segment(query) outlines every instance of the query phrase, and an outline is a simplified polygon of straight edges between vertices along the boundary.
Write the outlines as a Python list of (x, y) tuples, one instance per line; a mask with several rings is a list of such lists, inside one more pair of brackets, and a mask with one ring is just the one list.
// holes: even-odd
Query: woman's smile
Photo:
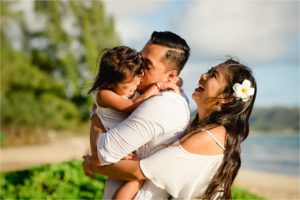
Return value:
[(200, 79), (198, 83), (198, 87), (196, 88), (195, 89), (196, 92), (200, 92), (205, 90), (204, 89), (203, 80)]

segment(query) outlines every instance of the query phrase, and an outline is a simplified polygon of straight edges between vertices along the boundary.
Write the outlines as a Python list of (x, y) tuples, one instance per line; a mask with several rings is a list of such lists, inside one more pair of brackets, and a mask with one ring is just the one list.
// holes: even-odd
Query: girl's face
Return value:
[(115, 93), (121, 96), (127, 97), (131, 97), (135, 92), (140, 82), (141, 78), (141, 76), (139, 75), (134, 75), (136, 76), (132, 76), (128, 77), (124, 80), (118, 83), (114, 84), (113, 89)]
[(209, 99), (223, 98), (222, 97), (222, 93), (224, 90), (226, 86), (225, 68), (226, 66), (225, 64), (221, 64), (217, 66), (212, 68), (206, 73), (201, 76), (199, 81), (198, 84), (199, 87), (195, 89), (194, 94), (193, 92), (192, 97), (196, 104), (197, 104), (198, 110), (200, 109), (203, 113), (206, 109), (204, 108), (210, 108), (216, 104), (216, 101), (209, 101)]

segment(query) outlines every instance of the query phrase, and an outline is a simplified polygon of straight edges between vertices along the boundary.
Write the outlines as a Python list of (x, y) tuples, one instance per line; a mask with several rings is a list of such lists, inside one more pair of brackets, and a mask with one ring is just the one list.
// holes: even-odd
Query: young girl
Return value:
[[(100, 119), (105, 129), (108, 130), (112, 128), (122, 121), (141, 103), (148, 98), (157, 94), (162, 90), (172, 89), (177, 92), (180, 93), (178, 86), (170, 82), (162, 82), (154, 84), (141, 95), (136, 91), (143, 75), (143, 64), (142, 59), (139, 53), (133, 49), (123, 46), (118, 46), (118, 47), (107, 49), (103, 52), (99, 65), (99, 69), (92, 87), (89, 92), (92, 94), (96, 107), (96, 113)], [(91, 134), (90, 139), (91, 152), (93, 160), (97, 163), (100, 164), (97, 157), (96, 136)], [(122, 193), (120, 198), (132, 198), (141, 186), (143, 182), (133, 182), (129, 184), (136, 185), (140, 186), (131, 188), (138, 188), (131, 191), (127, 190), (125, 197)]]

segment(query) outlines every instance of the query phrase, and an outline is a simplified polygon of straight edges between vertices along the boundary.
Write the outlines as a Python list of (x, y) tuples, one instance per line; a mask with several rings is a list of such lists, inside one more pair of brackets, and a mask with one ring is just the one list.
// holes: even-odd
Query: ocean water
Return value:
[(242, 151), (241, 155), (242, 159), (242, 169), (249, 169), (274, 173), (276, 173), (300, 177), (299, 160), (299, 134), (289, 135), (273, 135), (267, 134), (251, 135), (242, 143)]

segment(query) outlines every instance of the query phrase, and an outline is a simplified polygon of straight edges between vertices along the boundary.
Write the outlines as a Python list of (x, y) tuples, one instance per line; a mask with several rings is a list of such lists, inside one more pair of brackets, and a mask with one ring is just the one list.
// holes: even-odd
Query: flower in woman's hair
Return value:
[(234, 90), (233, 96), (237, 98), (235, 99), (242, 99), (243, 102), (245, 102), (249, 100), (250, 98), (254, 93), (255, 89), (252, 87), (251, 86), (251, 82), (249, 80), (245, 79), (242, 83), (243, 84), (237, 83), (236, 82), (233, 86), (233, 90)]

